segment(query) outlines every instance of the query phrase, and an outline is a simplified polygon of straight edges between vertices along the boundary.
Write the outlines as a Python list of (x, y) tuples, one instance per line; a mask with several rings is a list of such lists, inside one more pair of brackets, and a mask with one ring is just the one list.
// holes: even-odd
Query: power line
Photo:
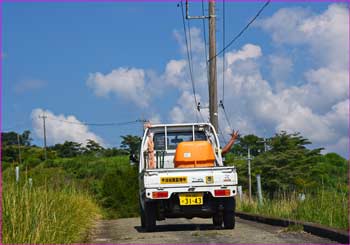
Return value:
[(249, 27), (259, 16), (268, 5), (270, 4), (271, 0), (268, 0), (260, 9), (257, 13), (249, 22), (232, 40), (219, 52), (214, 56), (212, 57), (210, 57), (209, 61), (210, 61), (216, 57), (221, 54), (237, 40)]
[(222, 130), (221, 129), (219, 125), (218, 126), (219, 133), (222, 137), (222, 139), (225, 144), (226, 145), (227, 145), (227, 141), (224, 135)]
[(131, 124), (144, 122), (147, 120), (139, 119), (133, 121), (117, 122), (99, 123), (94, 123), (82, 122), (78, 122), (68, 121), (70, 120), (59, 119), (51, 117), (46, 116), (46, 118), (50, 120), (62, 122), (70, 124), (80, 125), (91, 126), (119, 126)]
[[(197, 101), (195, 87), (193, 76), (193, 73), (191, 59), (191, 55), (189, 50), (189, 46), (187, 38), (187, 34), (185, 22), (185, 19), (183, 6), (183, 2), (182, 1), (180, 2), (181, 6), (181, 10), (182, 16), (183, 26), (185, 37), (185, 41), (187, 54), (187, 58), (189, 67), (190, 79), (191, 80), (193, 96), (195, 101), (195, 107), (197, 107)], [(190, 34), (190, 30), (188, 30), (189, 32), (189, 36)]]
[(232, 125), (230, 121), (224, 105), (222, 101), (220, 101), (220, 104), (219, 104), (222, 109), (224, 113), (224, 115), (226, 122), (229, 127), (231, 132), (233, 132), (233, 130)]
[[(225, 57), (225, 49), (223, 52), (223, 72), (222, 77), (223, 75), (222, 80), (222, 100), (224, 103), (225, 87), (225, 64), (226, 66)], [(225, 16), (225, 0), (223, 0), (223, 47), (225, 47), (225, 29), (226, 31), (225, 24), (226, 21)]]
[[(203, 17), (202, 21), (203, 29), (203, 37), (204, 45), (205, 57), (206, 69), (207, 81), (209, 87), (209, 76), (208, 61), (208, 57), (206, 43), (207, 45), (206, 34), (206, 29), (205, 20)], [(204, 0), (202, 0), (202, 15), (205, 16), (204, 5)]]

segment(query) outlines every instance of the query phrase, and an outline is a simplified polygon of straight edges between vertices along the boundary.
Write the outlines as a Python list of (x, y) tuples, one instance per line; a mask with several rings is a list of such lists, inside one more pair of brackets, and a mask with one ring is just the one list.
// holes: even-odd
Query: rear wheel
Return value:
[(223, 217), (224, 227), (226, 229), (234, 229), (235, 225), (235, 201), (234, 197), (230, 197), (225, 201)]
[(222, 226), (223, 219), (222, 215), (218, 214), (214, 214), (213, 218), (212, 216), (213, 221), (213, 225), (217, 227), (217, 228), (221, 228)]
[(141, 226), (143, 228), (145, 228), (145, 213), (142, 207), (141, 202), (141, 200), (139, 205), (140, 207), (140, 212)]
[(157, 207), (155, 202), (146, 202), (145, 205), (144, 215), (145, 219), (145, 227), (146, 231), (150, 232), (155, 230), (156, 226), (156, 207)]

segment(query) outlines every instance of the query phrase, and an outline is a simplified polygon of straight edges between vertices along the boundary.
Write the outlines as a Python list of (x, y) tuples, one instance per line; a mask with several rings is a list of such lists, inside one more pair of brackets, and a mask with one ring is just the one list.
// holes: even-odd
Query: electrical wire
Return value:
[[(206, 29), (205, 20), (203, 17), (202, 21), (203, 29), (203, 40), (205, 55), (206, 71), (207, 79), (208, 87), (209, 85), (209, 75), (208, 60), (207, 45), (206, 47), (207, 42), (206, 35)], [(204, 5), (204, 0), (202, 0), (202, 16), (205, 16)]]
[[(183, 25), (184, 32), (185, 36), (185, 40), (187, 55), (188, 64), (189, 68), (190, 78), (192, 86), (192, 90), (195, 103), (195, 108), (197, 108), (198, 103), (197, 101), (195, 87), (193, 76), (193, 73), (191, 60), (191, 56), (189, 48), (189, 46), (187, 38), (187, 34), (185, 22), (185, 17), (184, 12), (183, 3), (181, 0), (180, 5), (181, 3), (181, 9)], [(190, 30), (188, 30), (189, 32), (189, 36), (190, 34)]]
[(222, 109), (223, 110), (225, 119), (228, 126), (231, 132), (233, 132), (233, 128), (231, 123), (230, 121), (224, 105), (222, 101), (220, 101), (220, 106)]
[(227, 141), (228, 142), (225, 137), (222, 130), (221, 129), (219, 125), (218, 126), (219, 134), (220, 134), (222, 139), (225, 144), (226, 145), (227, 145)]
[(219, 55), (221, 54), (237, 40), (249, 27), (260, 15), (266, 7), (270, 4), (271, 0), (268, 0), (260, 9), (257, 13), (249, 22), (232, 40), (219, 52), (214, 56), (212, 57), (210, 57), (209, 61), (210, 61), (215, 58)]
[[(225, 74), (226, 66), (225, 53), (225, 49), (223, 52), (223, 66), (222, 83), (222, 101), (224, 104), (225, 92)], [(226, 31), (225, 24), (226, 21), (225, 16), (225, 0), (223, 0), (223, 47), (225, 47), (225, 29)]]
[(75, 122), (67, 120), (54, 118), (52, 117), (47, 117), (49, 116), (45, 117), (50, 120), (62, 122), (70, 124), (80, 125), (91, 126), (119, 126), (131, 124), (145, 122), (145, 120), (138, 119), (133, 121), (119, 122), (100, 123), (96, 123), (80, 122)]

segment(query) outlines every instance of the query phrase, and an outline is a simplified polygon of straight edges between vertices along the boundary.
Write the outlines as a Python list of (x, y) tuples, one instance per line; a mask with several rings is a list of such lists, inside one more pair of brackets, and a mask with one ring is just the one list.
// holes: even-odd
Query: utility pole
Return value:
[[(210, 122), (213, 126), (218, 133), (218, 110), (217, 87), (217, 76), (216, 53), (216, 23), (215, 4), (215, 0), (209, 0), (209, 16), (189, 16), (189, 2), (190, 1), (186, 0), (186, 20), (195, 19), (204, 19), (209, 18), (209, 61), (208, 59), (209, 67), (209, 118)], [(200, 111), (200, 103), (198, 103), (197, 107)]]
[(217, 132), (218, 128), (218, 108), (217, 91), (217, 87), (216, 54), (216, 25), (215, 4), (215, 0), (209, 0), (209, 108), (210, 122), (214, 127)]
[(41, 116), (38, 117), (43, 119), (43, 123), (44, 139), (44, 150), (45, 162), (47, 159), (47, 151), (46, 136), (46, 120), (47, 116), (45, 114), (45, 113)]
[(247, 157), (248, 163), (248, 178), (249, 184), (248, 182), (249, 188), (249, 201), (253, 200), (252, 199), (252, 193), (251, 178), (251, 160), (250, 149), (248, 146), (248, 159)]

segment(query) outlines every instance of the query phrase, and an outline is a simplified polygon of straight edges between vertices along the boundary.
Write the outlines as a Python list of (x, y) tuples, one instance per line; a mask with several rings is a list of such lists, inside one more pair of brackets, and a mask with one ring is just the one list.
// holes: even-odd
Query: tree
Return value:
[(86, 153), (90, 154), (91, 153), (95, 154), (103, 151), (104, 149), (100, 144), (90, 139), (88, 139), (85, 149), (86, 149), (85, 152)]
[(61, 157), (67, 157), (67, 158), (71, 157), (75, 157), (82, 154), (83, 150), (82, 145), (79, 143), (74, 142), (70, 141), (66, 141), (62, 144), (57, 144), (49, 148), (57, 152), (58, 156)]
[(256, 156), (263, 152), (264, 150), (264, 146), (262, 142), (263, 139), (259, 137), (252, 134), (243, 136), (239, 136), (237, 142), (232, 148), (231, 153), (232, 151), (235, 155), (246, 156), (248, 151), (248, 146), (250, 149), (251, 156)]
[(311, 150), (305, 146), (312, 143), (309, 140), (301, 136), (300, 133), (288, 134), (286, 132), (282, 132), (269, 139), (270, 150), (257, 156), (252, 163), (254, 167), (254, 175), (258, 173), (262, 175), (264, 180), (262, 181), (263, 188), (271, 194), (281, 191), (300, 190), (316, 187), (318, 183), (313, 180), (311, 176), (312, 170), (320, 160), (322, 148), (319, 148)]
[(125, 135), (127, 136), (121, 136), (122, 140), (123, 139), (121, 143), (121, 148), (129, 151), (129, 153), (133, 154), (138, 155), (141, 143), (141, 137), (137, 136), (129, 135)]
[(18, 132), (5, 132), (1, 133), (2, 139), (2, 145), (17, 145), (18, 143), (18, 135), (20, 136), (19, 137), (20, 145), (25, 146), (30, 146), (31, 144), (32, 138), (30, 138), (30, 136), (31, 132), (28, 130), (26, 130), (21, 134), (16, 133)]

